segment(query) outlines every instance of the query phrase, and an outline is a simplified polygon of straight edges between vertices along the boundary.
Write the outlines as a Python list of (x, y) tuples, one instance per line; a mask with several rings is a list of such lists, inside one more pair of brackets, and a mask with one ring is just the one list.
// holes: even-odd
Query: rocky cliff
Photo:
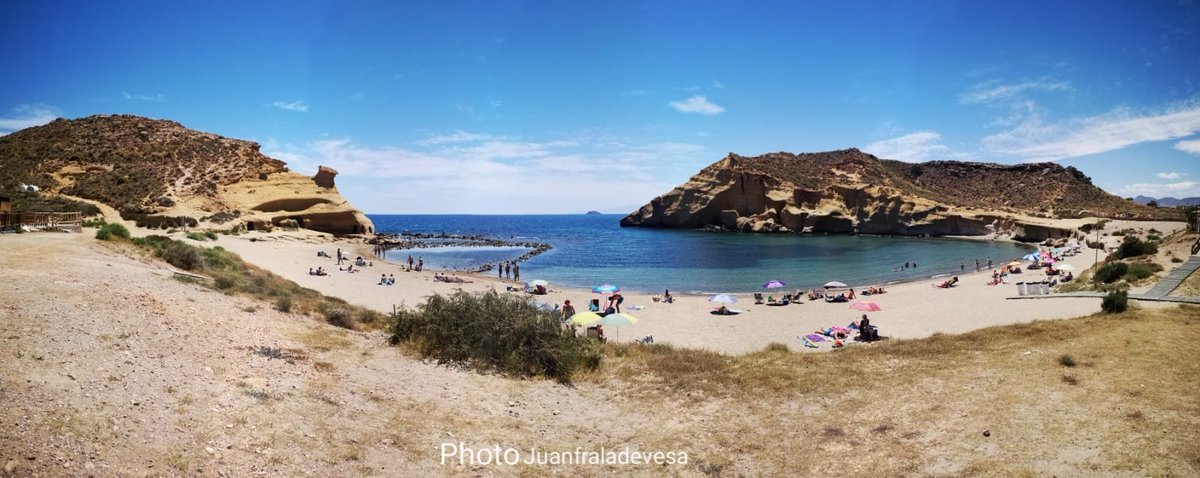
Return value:
[(258, 144), (189, 129), (176, 122), (125, 115), (99, 115), (73, 120), (62, 119), (0, 137), (0, 190), (9, 190), (21, 183), (38, 185), (43, 193), (60, 193), (99, 201), (122, 211), (122, 216), (184, 216), (229, 227), (267, 229), (276, 226), (296, 226), (337, 234), (371, 233), (374, 228), (370, 220), (341, 197), (334, 184), (335, 170), (322, 166), (313, 177), (289, 171), (284, 162), (263, 155)]
[(1007, 235), (1020, 240), (1037, 240), (1068, 235), (1072, 232), (1047, 219), (1100, 216), (1151, 219), (1172, 219), (1173, 212), (1145, 208), (1102, 191), (1077, 169), (1052, 163), (1009, 165), (945, 161), (913, 164), (881, 159), (854, 149), (817, 153), (773, 153), (752, 158), (731, 154), (701, 171), (684, 184), (650, 202), (621, 220), (621, 226), (696, 228), (714, 228), (753, 232), (793, 232), (916, 235)]

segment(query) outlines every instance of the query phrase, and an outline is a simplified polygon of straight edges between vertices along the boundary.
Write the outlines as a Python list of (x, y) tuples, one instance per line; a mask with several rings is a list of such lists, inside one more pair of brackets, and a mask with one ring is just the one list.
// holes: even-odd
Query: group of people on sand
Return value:
[(423, 257), (419, 256), (415, 261), (411, 253), (407, 258), (408, 271), (414, 271), (419, 272), (423, 270)]
[(310, 266), (308, 273), (309, 275), (314, 276), (325, 276), (329, 274), (322, 267), (312, 268)]
[(959, 280), (958, 276), (953, 276), (952, 278), (944, 281), (938, 284), (935, 284), (935, 287), (942, 288), (953, 288), (958, 284)]
[(465, 280), (455, 274), (453, 276), (445, 274), (441, 272), (434, 273), (433, 279), (435, 282), (458, 283), (471, 283), (472, 281)]
[(511, 279), (516, 281), (520, 281), (520, 268), (519, 263), (508, 261), (497, 263), (497, 274), (499, 279)]
[(378, 285), (394, 285), (395, 281), (394, 275), (390, 274), (381, 274), (381, 278)]

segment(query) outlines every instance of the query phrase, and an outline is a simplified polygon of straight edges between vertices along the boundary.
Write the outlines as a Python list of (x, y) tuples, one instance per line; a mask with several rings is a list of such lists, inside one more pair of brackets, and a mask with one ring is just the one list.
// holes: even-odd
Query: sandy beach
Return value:
[[(799, 336), (835, 325), (845, 326), (863, 314), (850, 309), (849, 304), (806, 300), (786, 306), (755, 305), (752, 294), (737, 294), (739, 315), (721, 316), (710, 314), (715, 305), (705, 296), (673, 294), (677, 301), (669, 304), (652, 301), (653, 294), (626, 291), (622, 310), (640, 319), (635, 325), (607, 329), (614, 340), (627, 341), (652, 335), (655, 341), (734, 354), (759, 350), (773, 342), (783, 343), (795, 350), (807, 350)], [(223, 236), (215, 243), (242, 256), (248, 261), (312, 289), (388, 313), (395, 306), (414, 307), (432, 293), (450, 293), (458, 289), (475, 292), (492, 289), (503, 292), (521, 284), (485, 275), (462, 275), (471, 283), (455, 284), (433, 281), (435, 270), (408, 273), (400, 265), (373, 259), (374, 265), (356, 273), (339, 272), (335, 259), (316, 256), (321, 250), (333, 256), (339, 247), (350, 256), (370, 257), (371, 245), (360, 242), (336, 241), (322, 235), (281, 233)], [(1100, 299), (1064, 298), (1049, 300), (1008, 300), (1019, 293), (1015, 282), (1044, 280), (1044, 272), (1036, 270), (1009, 276), (1005, 285), (989, 286), (990, 271), (976, 273), (970, 263), (956, 288), (944, 289), (933, 287), (945, 277), (888, 286), (885, 294), (857, 298), (875, 301), (882, 310), (868, 315), (886, 338), (913, 339), (940, 333), (953, 334), (999, 325), (1084, 316), (1100, 310)], [(588, 290), (563, 287), (551, 283), (548, 294), (534, 297), (539, 301), (558, 305), (569, 299), (578, 311), (585, 310), (590, 299), (601, 296)], [(1184, 225), (1180, 223), (1117, 222), (1109, 224), (1109, 231), (1131, 227), (1171, 232)], [(1079, 272), (1092, 266), (1097, 254), (1086, 250), (1065, 260)], [(377, 286), (381, 274), (395, 274), (395, 286)], [(308, 276), (308, 269), (320, 266), (330, 272), (328, 276)], [(1014, 258), (994, 258), (996, 267)], [(525, 279), (535, 279), (536, 271), (528, 271)], [(830, 344), (821, 344), (817, 350), (831, 350)], [(793, 287), (771, 291), (777, 296)], [(871, 284), (849, 284), (860, 290)], [(1105, 237), (1110, 243), (1119, 238)]]

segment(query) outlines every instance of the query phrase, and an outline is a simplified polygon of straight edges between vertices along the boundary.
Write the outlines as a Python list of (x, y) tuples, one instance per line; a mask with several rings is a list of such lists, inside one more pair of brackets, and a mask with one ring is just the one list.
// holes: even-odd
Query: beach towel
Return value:
[(631, 305), (627, 307), (627, 308), (635, 311), (644, 309), (644, 306), (640, 305)]
[(814, 342), (823, 342), (827, 340), (825, 336), (819, 334), (813, 333), (815, 334), (809, 334), (805, 336), (805, 338)]

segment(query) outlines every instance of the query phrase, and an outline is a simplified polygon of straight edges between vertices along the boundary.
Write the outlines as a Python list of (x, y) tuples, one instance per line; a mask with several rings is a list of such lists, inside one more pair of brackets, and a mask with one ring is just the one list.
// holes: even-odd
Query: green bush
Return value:
[(216, 233), (212, 231), (205, 231), (204, 234), (208, 239), (214, 241), (218, 240), (218, 237)]
[(104, 226), (100, 227), (95, 236), (97, 240), (108, 240), (112, 237), (119, 237), (127, 239), (130, 239), (130, 234), (127, 228), (120, 224), (105, 224)]
[(1134, 236), (1130, 235), (1125, 237), (1118, 249), (1113, 255), (1117, 259), (1122, 259), (1157, 253), (1157, 243), (1143, 241)]
[(1124, 276), (1128, 271), (1129, 266), (1126, 263), (1117, 261), (1118, 262), (1110, 262), (1105, 264), (1098, 269), (1094, 275), (1092, 280), (1096, 283), (1103, 283), (1107, 284), (1112, 283)]
[(1059, 363), (1064, 366), (1069, 367), (1076, 367), (1077, 363), (1074, 357), (1068, 354), (1064, 354), (1059, 357)]
[(346, 309), (338, 307), (331, 308), (327, 308), (324, 312), (325, 318), (328, 323), (335, 326), (353, 330), (357, 330), (357, 323), (351, 315)]
[(1129, 265), (1128, 269), (1124, 277), (1128, 281), (1134, 281), (1147, 278), (1152, 276), (1157, 272), (1162, 270), (1162, 266), (1155, 263), (1135, 263)]
[(163, 250), (162, 258), (167, 262), (181, 269), (190, 271), (195, 269), (202, 264), (202, 258), (200, 253), (197, 248), (188, 244), (176, 241), (172, 241)]
[(293, 303), (290, 297), (284, 296), (278, 298), (275, 303), (275, 309), (282, 312), (288, 313), (292, 311)]
[(410, 344), (418, 353), (445, 363), (469, 365), (519, 376), (545, 376), (567, 383), (576, 372), (598, 368), (601, 358), (601, 346), (597, 340), (577, 336), (575, 327), (566, 327), (548, 312), (539, 310), (530, 299), (491, 291), (475, 294), (460, 291), (448, 296), (435, 294), (415, 311), (405, 309), (391, 316), (391, 342)]
[(1128, 296), (1126, 291), (1115, 291), (1109, 293), (1103, 298), (1101, 306), (1103, 311), (1107, 313), (1121, 313), (1128, 309)]
[(87, 220), (82, 222), (82, 227), (100, 227), (105, 226), (106, 222), (102, 217), (101, 219), (91, 220)]
[(189, 239), (200, 242), (204, 242), (207, 238), (203, 233), (199, 232), (190, 232), (185, 236)]

